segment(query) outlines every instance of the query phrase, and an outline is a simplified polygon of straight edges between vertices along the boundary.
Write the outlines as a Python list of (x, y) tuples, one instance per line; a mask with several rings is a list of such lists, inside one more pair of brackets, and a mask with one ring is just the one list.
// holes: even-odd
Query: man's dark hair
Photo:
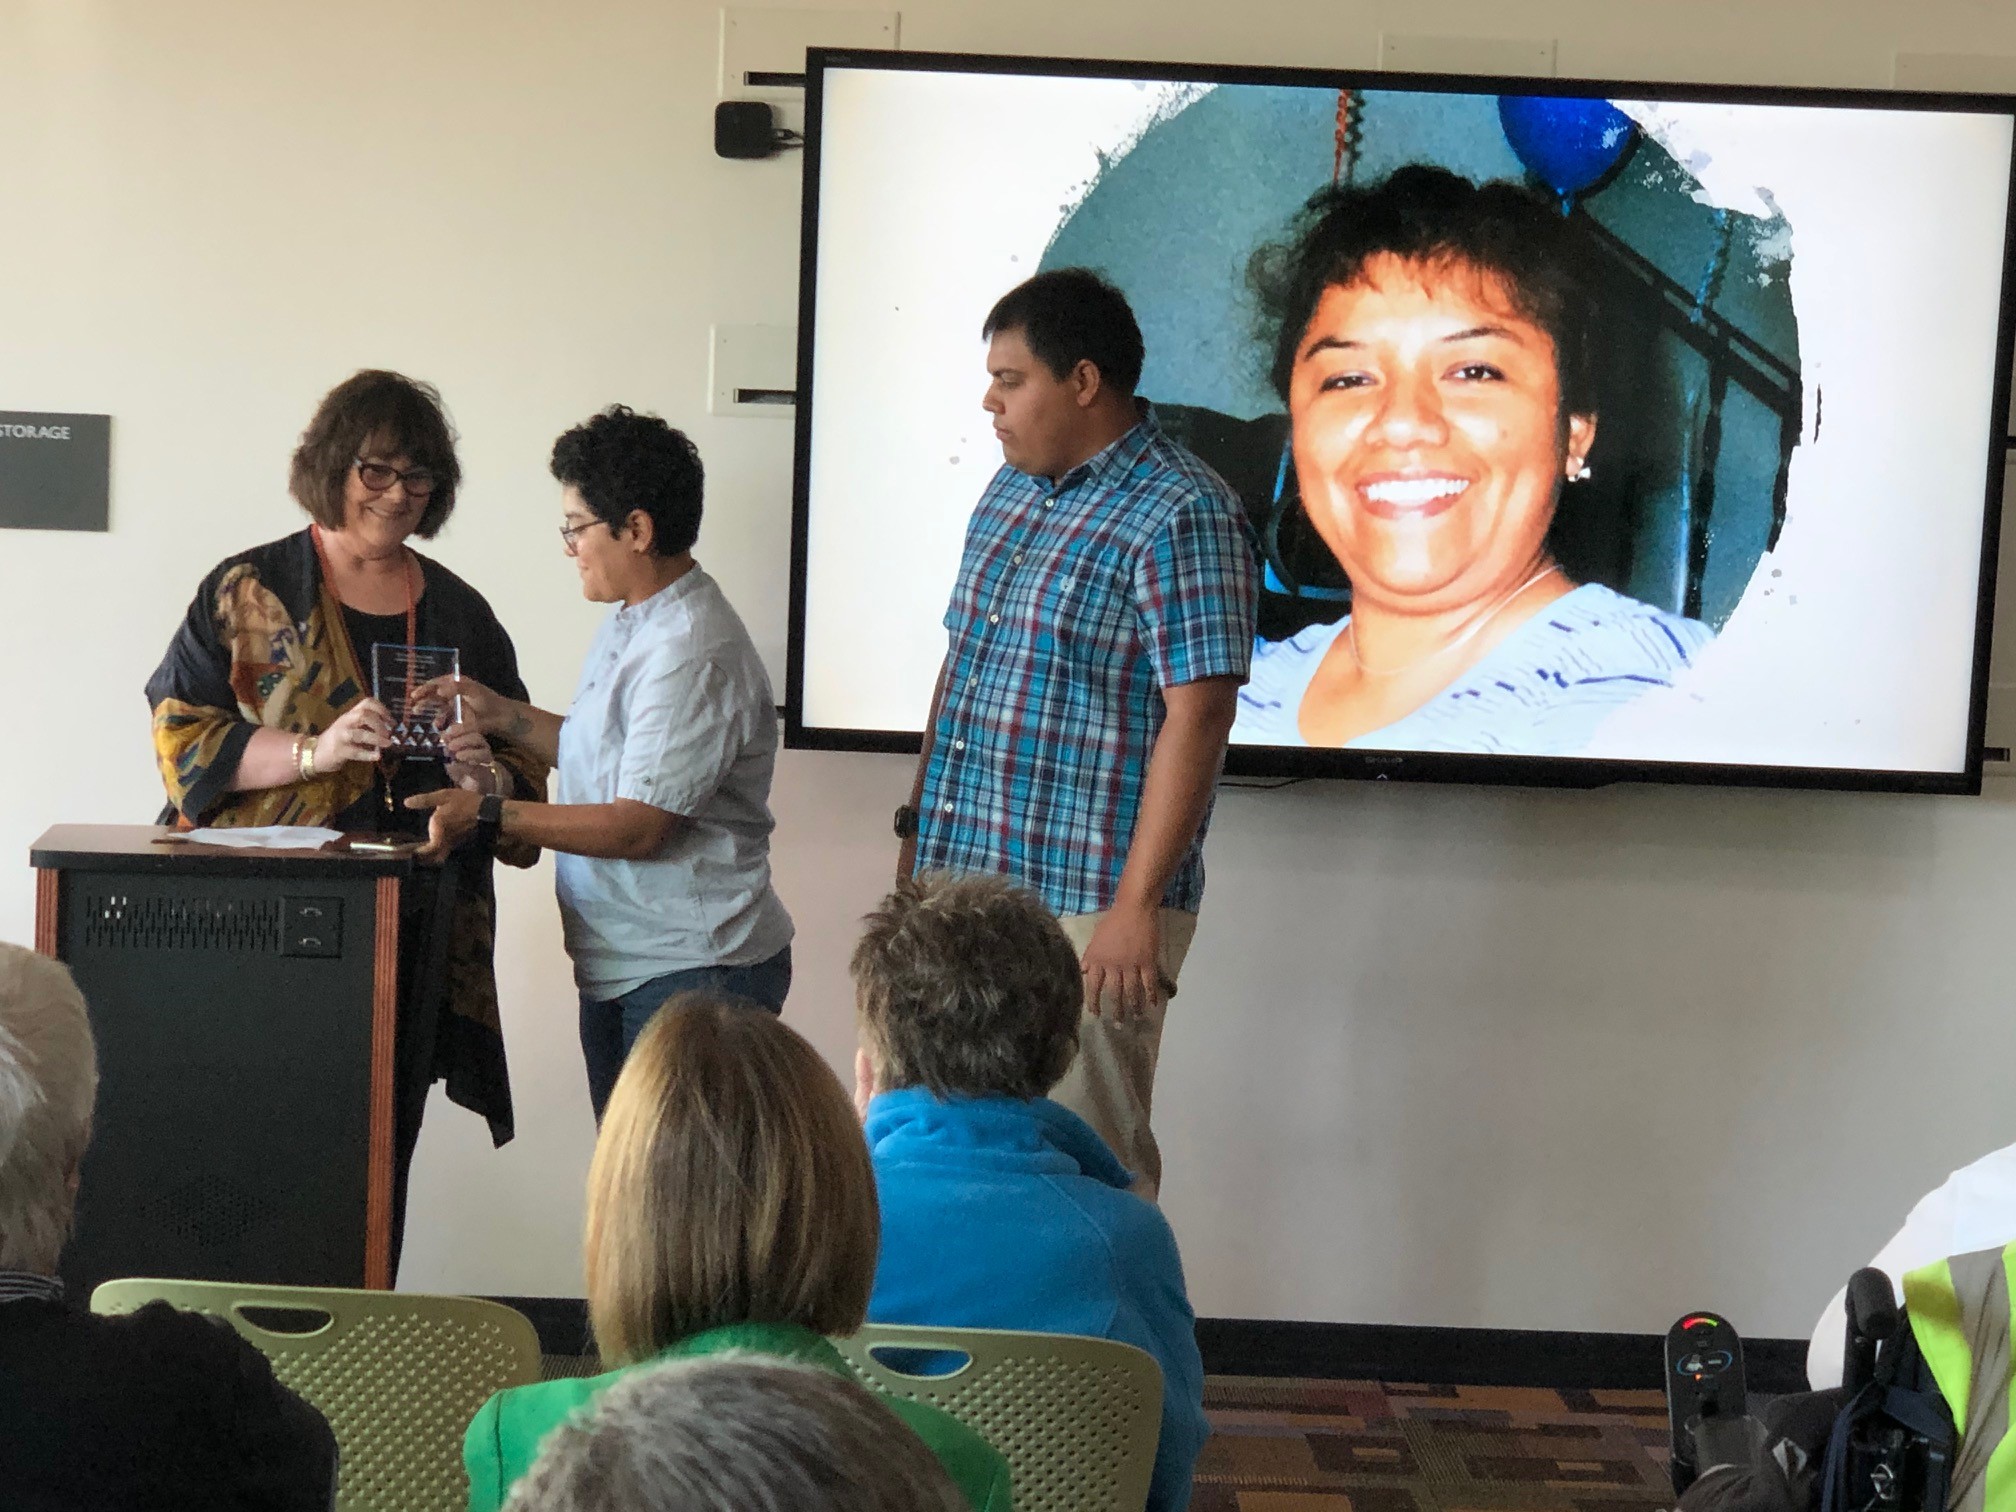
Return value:
[(637, 414), (623, 405), (614, 405), (557, 438), (552, 451), (551, 473), (561, 484), (573, 487), (596, 518), (621, 529), (633, 511), (641, 510), (654, 522), (653, 553), (666, 558), (692, 549), (700, 529), (705, 474), (697, 449), (688, 437), (657, 416)]
[(1004, 295), (994, 306), (982, 327), (983, 340), (1002, 332), (1020, 332), (1032, 353), (1061, 381), (1082, 361), (1090, 361), (1100, 372), (1102, 381), (1122, 397), (1132, 396), (1141, 374), (1145, 349), (1138, 324), (1124, 294), (1106, 279), (1085, 268), (1066, 268), (1039, 273)]
[(461, 474), (452, 430), (437, 389), (392, 371), (364, 370), (345, 380), (324, 397), (294, 451), (290, 471), (290, 492), (303, 509), (327, 531), (343, 528), (345, 483), (352, 467), (367, 450), (388, 457), (405, 456), (410, 467), (431, 470), (436, 482), (413, 533), (430, 540), (453, 513)]
[(937, 873), (905, 881), (869, 917), (851, 962), (861, 1024), (885, 1091), (921, 1085), (937, 1095), (1043, 1097), (1062, 1078), (1076, 1052), (1085, 985), (1077, 954), (1056, 918), (1038, 897), (997, 876), (954, 877)]
[(1584, 244), (1557, 209), (1519, 184), (1500, 181), (1477, 185), (1443, 168), (1414, 163), (1369, 187), (1328, 186), (1312, 197), (1300, 213), (1289, 240), (1256, 253), (1248, 273), (1272, 344), (1271, 383), (1285, 401), (1298, 348), (1325, 290), (1359, 283), (1369, 262), (1383, 255), (1440, 272), (1480, 274), (1499, 283), (1514, 312), (1544, 330), (1554, 345), (1564, 425), (1568, 416), (1596, 414), (1593, 333), (1600, 328), (1597, 281), (1588, 267)]

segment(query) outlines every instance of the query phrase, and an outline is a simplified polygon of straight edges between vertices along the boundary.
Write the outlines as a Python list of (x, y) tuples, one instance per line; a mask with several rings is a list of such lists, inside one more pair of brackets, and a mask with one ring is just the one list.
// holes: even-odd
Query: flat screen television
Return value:
[(808, 71), (787, 740), (798, 747), (916, 750), (947, 639), (943, 621), (969, 514), (1004, 461), (987, 413), (984, 320), (998, 296), (1042, 269), (1091, 267), (1126, 293), (1146, 341), (1138, 396), (1237, 493), (1259, 562), (1258, 636), (1228, 759), (1229, 773), (1589, 785), (1636, 780), (1972, 792), (1980, 786), (1996, 546), (2009, 434), (2016, 98), (813, 50)]

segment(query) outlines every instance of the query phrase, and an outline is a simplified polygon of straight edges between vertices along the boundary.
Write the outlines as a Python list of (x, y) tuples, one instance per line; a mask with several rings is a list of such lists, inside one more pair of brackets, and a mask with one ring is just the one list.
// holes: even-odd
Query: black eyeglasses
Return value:
[(416, 497), (426, 497), (434, 491), (438, 481), (433, 471), (427, 468), (413, 468), (402, 471), (383, 463), (358, 459), (355, 464), (360, 481), (372, 491), (383, 491), (390, 488), (395, 481), (403, 482), (407, 494)]
[(565, 523), (558, 528), (565, 549), (571, 554), (575, 553), (577, 538), (582, 532), (597, 525), (609, 525), (609, 522), (597, 518), (570, 525)]

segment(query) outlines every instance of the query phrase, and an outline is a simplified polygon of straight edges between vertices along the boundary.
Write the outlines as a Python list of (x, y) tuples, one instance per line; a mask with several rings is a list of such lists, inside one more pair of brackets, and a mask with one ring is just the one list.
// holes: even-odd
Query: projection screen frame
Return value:
[[(807, 55), (785, 729), (785, 744), (794, 749), (917, 754), (923, 732), (807, 725), (804, 692), (820, 181), (825, 80), (830, 69), (1106, 78), (1163, 82), (1619, 99), (1997, 114), (2016, 116), (2016, 95), (1443, 74), (826, 48), (812, 48)], [(1588, 789), (1624, 782), (1968, 795), (1981, 793), (1995, 584), (2006, 468), (2016, 461), (2016, 435), (1994, 434), (1984, 464), (1984, 507), (1964, 769), (1944, 772), (1361, 749), (1231, 745), (1226, 758), (1225, 776), (1285, 779), (1395, 780)], [(2010, 415), (2012, 357), (2016, 357), (2016, 148), (2012, 148), (1991, 414)]]

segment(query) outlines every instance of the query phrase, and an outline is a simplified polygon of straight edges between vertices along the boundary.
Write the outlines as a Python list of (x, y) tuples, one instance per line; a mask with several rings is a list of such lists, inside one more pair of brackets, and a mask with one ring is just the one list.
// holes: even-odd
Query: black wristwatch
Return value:
[(916, 838), (918, 833), (919, 817), (917, 808), (906, 803), (896, 809), (894, 815), (894, 833), (898, 838), (907, 840)]
[(477, 838), (486, 847), (493, 847), (501, 832), (505, 798), (500, 794), (488, 794), (481, 798), (477, 815)]

